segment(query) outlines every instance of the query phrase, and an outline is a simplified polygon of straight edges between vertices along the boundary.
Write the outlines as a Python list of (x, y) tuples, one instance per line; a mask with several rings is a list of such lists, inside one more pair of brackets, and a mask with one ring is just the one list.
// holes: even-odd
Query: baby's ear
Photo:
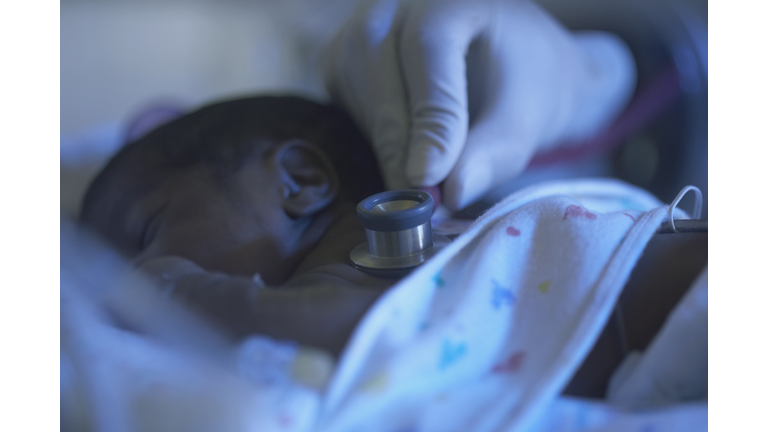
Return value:
[(273, 160), (279, 169), (280, 179), (283, 188), (283, 209), (291, 218), (298, 218), (312, 215), (329, 205), (336, 197), (339, 186), (339, 181), (334, 166), (321, 149), (311, 142), (300, 140), (292, 140), (280, 144), (273, 154)]

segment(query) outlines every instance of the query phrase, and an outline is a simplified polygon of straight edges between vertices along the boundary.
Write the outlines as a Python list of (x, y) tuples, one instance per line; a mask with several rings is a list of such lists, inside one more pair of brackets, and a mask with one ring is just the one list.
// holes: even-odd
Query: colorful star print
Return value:
[(449, 340), (445, 340), (442, 346), (439, 367), (442, 370), (451, 365), (466, 354), (467, 349), (465, 343), (461, 342), (456, 343)]

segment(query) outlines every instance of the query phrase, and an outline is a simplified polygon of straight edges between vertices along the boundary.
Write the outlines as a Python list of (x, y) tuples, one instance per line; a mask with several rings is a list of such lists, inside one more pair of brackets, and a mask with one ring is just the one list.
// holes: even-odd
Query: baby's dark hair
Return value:
[(310, 141), (319, 147), (333, 163), (339, 177), (341, 193), (351, 200), (358, 201), (385, 188), (371, 146), (348, 115), (340, 109), (293, 96), (258, 96), (220, 102), (206, 106), (163, 125), (141, 138), (125, 145), (107, 164), (91, 184), (85, 196), (81, 210), (81, 220), (87, 221), (89, 214), (98, 203), (99, 197), (108, 190), (115, 177), (130, 171), (131, 183), (122, 187), (135, 191), (146, 190), (160, 183), (170, 170), (203, 165), (212, 168), (219, 180), (223, 182), (239, 169), (243, 162), (265, 148), (293, 139)]

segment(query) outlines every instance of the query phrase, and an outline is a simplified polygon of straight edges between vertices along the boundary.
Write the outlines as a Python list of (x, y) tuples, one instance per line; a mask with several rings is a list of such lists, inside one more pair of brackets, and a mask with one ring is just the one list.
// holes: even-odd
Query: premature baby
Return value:
[[(80, 219), (173, 290), (173, 296), (187, 303), (235, 337), (259, 333), (321, 347), (338, 354), (358, 319), (391, 281), (373, 278), (348, 265), (348, 251), (364, 240), (364, 231), (353, 209), (359, 200), (384, 189), (373, 152), (346, 114), (332, 107), (293, 97), (257, 97), (212, 104), (168, 123), (124, 147), (115, 155), (93, 182), (84, 199)], [(258, 279), (281, 290), (261, 289)]]
[[(374, 156), (368, 143), (345, 113), (335, 108), (294, 97), (254, 97), (211, 104), (166, 124), (122, 148), (95, 179), (85, 196), (80, 218), (160, 282), (160, 286), (237, 339), (255, 333), (322, 348), (338, 356), (360, 318), (393, 280), (374, 278), (349, 265), (349, 251), (365, 240), (364, 230), (355, 213), (356, 203), (384, 188)], [(703, 264), (691, 264), (690, 275), (680, 275), (680, 262), (669, 256), (686, 257), (684, 250), (703, 250), (706, 261), (706, 235), (694, 245), (680, 237), (667, 237), (652, 241), (647, 250), (655, 250), (639, 263), (648, 282), (634, 276), (624, 293), (639, 307), (625, 311), (627, 328), (637, 349), (646, 346)], [(608, 329), (569, 387), (573, 393), (599, 396), (611, 371), (620, 362), (619, 346)], [(658, 281), (680, 281), (675, 289), (664, 288)], [(656, 296), (646, 287), (656, 285)], [(650, 304), (656, 314), (647, 313)]]

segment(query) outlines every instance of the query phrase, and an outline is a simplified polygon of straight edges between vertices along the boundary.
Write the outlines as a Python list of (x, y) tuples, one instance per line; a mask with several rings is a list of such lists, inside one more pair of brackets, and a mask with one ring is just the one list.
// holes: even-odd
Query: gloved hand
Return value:
[(634, 64), (628, 48), (615, 36), (598, 32), (571, 33), (541, 8), (528, 0), (364, 0), (325, 52), (323, 76), (332, 98), (348, 110), (373, 143), (388, 187), (392, 189), (442, 184), (443, 201), (451, 210), (461, 209), (483, 196), (486, 192), (521, 173), (536, 151), (547, 149), (569, 139), (584, 138), (608, 125), (630, 98), (635, 82)]

